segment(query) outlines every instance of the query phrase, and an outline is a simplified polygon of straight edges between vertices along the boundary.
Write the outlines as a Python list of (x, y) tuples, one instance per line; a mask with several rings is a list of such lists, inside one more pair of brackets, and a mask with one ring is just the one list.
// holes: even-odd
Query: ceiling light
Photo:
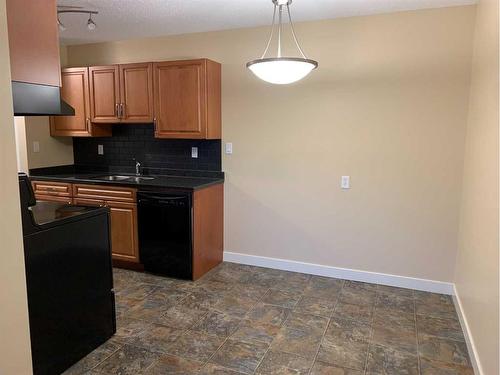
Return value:
[(93, 21), (92, 16), (98, 14), (98, 11), (81, 9), (79, 7), (63, 6), (58, 6), (57, 15), (57, 21), (60, 32), (66, 30), (65, 26), (60, 20), (59, 15), (65, 13), (88, 14), (89, 16), (87, 23), (87, 27), (89, 31), (95, 30), (97, 26), (95, 22)]
[[(274, 6), (274, 10), (270, 36), (263, 54), (261, 58), (248, 62), (246, 65), (257, 77), (267, 82), (274, 84), (289, 84), (297, 81), (307, 76), (310, 72), (318, 67), (318, 62), (307, 58), (299, 44), (294, 30), (289, 7), (293, 0), (272, 0)], [(291, 33), (296, 46), (301, 57), (283, 57), (281, 49), (281, 36), (283, 32), (283, 7), (286, 7)], [(276, 57), (266, 57), (274, 35), (276, 15), (278, 11), (277, 40), (278, 45)]]
[(66, 29), (65, 25), (60, 21), (59, 17), (58, 16), (57, 21), (58, 27), (61, 32), (65, 31)]
[(92, 13), (89, 13), (89, 18), (87, 24), (87, 26), (90, 31), (92, 31), (96, 29), (96, 25), (94, 21), (92, 19)]

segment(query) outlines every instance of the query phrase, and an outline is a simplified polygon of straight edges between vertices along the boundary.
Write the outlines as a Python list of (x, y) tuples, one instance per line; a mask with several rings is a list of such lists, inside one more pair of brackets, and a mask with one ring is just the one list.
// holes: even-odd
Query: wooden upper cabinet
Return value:
[(149, 123), (153, 122), (153, 91), (152, 68), (152, 63), (137, 63), (135, 64), (129, 64), (119, 65), (120, 89), (120, 122), (125, 123)]
[(31, 0), (6, 0), (6, 7), (10, 56), (10, 63), (12, 81), (16, 81), (54, 86), (61, 86), (60, 67), (60, 58), (56, 6), (56, 0), (35, 1)]
[(110, 66), (103, 66), (89, 67), (90, 97), (91, 121), (95, 123), (115, 123), (119, 122), (120, 99), (119, 78), (119, 65), (112, 65)]
[(73, 68), (63, 69), (61, 74), (62, 80), (61, 97), (75, 109), (75, 116), (52, 116), (50, 119), (50, 131), (52, 136), (78, 136), (82, 137), (97, 136), (107, 136), (111, 135), (111, 129), (106, 126), (93, 125), (90, 120), (90, 104), (89, 81), (88, 68), (85, 67), (81, 68)]
[(189, 60), (154, 63), (153, 67), (154, 73), (154, 107), (155, 137), (160, 138), (184, 138), (217, 139), (221, 138), (221, 69), (220, 64), (207, 59)]

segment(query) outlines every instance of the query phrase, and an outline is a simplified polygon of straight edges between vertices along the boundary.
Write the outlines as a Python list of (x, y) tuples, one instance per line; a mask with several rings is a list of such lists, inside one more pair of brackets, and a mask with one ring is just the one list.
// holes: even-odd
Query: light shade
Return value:
[(276, 57), (278, 58), (267, 58), (259, 59), (248, 62), (246, 66), (259, 78), (267, 82), (274, 84), (289, 84), (302, 79), (318, 66), (317, 62), (313, 60), (301, 58)]

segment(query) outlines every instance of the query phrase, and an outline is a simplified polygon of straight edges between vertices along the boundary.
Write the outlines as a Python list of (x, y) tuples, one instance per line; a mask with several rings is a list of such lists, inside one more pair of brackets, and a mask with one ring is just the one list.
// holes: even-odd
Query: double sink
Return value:
[(153, 177), (137, 176), (115, 175), (106, 175), (102, 176), (99, 176), (93, 177), (90, 179), (97, 180), (124, 182), (134, 182), (139, 183), (143, 181), (153, 180), (155, 178)]

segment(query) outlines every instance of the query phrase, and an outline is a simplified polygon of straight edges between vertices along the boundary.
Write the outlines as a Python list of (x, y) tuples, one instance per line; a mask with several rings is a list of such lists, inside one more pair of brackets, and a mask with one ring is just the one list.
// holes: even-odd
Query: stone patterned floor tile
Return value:
[(312, 276), (310, 279), (308, 284), (304, 291), (305, 295), (332, 300), (337, 299), (340, 294), (344, 281), (345, 280), (318, 276)]
[(457, 319), (457, 315), (454, 306), (453, 302), (450, 296), (446, 295), (425, 292), (415, 291), (415, 297), (416, 313), (420, 315), (432, 316), (433, 317), (444, 318)]
[(376, 304), (375, 303), (376, 308), (382, 308), (387, 310), (391, 310), (407, 312), (414, 313), (415, 309), (415, 306), (413, 298), (404, 297), (399, 295), (385, 294), (379, 294)]
[(473, 367), (467, 366), (463, 366), (451, 364), (442, 363), (434, 361), (421, 358), (420, 363), (421, 375), (474, 375)]
[(90, 370), (95, 367), (118, 350), (123, 346), (122, 342), (115, 338), (111, 338), (95, 350), (86, 356), (78, 362), (64, 372), (63, 375), (77, 375), (82, 374)]
[(307, 286), (311, 276), (306, 274), (291, 272), (283, 272), (280, 276), (274, 283), (272, 286), (275, 289), (293, 292), (299, 293), (303, 293), (303, 292)]
[(195, 361), (173, 356), (167, 354), (162, 356), (152, 365), (148, 368), (145, 374), (150, 375), (191, 375), (196, 373), (202, 368), (203, 364)]
[(183, 300), (183, 301), (168, 309), (160, 316), (155, 319), (156, 322), (172, 327), (182, 329), (187, 329), (192, 327), (199, 322), (208, 314), (209, 310), (198, 303), (194, 303), (188, 300)]
[(303, 375), (308, 374), (312, 364), (312, 361), (292, 354), (270, 350), (266, 354), (256, 371), (256, 374), (268, 375), (281, 374), (288, 374)]
[(181, 335), (183, 331), (170, 327), (158, 324), (152, 324), (147, 327), (141, 332), (127, 340), (127, 343), (131, 345), (147, 349), (154, 352), (165, 353), (177, 338)]
[(215, 354), (210, 360), (210, 362), (224, 367), (245, 373), (252, 373), (254, 372), (264, 356), (268, 348), (268, 344), (254, 342), (252, 343), (237, 341), (230, 339), (228, 339), (220, 349)]
[(346, 280), (344, 284), (344, 287), (350, 287), (360, 289), (364, 289), (373, 291), (377, 292), (380, 285), (376, 284), (363, 282), (357, 281)]
[(279, 306), (292, 309), (297, 304), (301, 297), (301, 295), (295, 292), (278, 290), (276, 289), (269, 289), (265, 295), (262, 298), (261, 302), (268, 304), (273, 305)]
[(118, 327), (114, 337), (118, 338), (117, 339), (126, 341), (131, 339), (135, 337), (145, 330), (145, 329), (151, 325), (149, 322), (126, 318), (121, 320), (121, 325)]
[(373, 305), (363, 305), (347, 303), (340, 300), (337, 304), (334, 311), (333, 315), (342, 319), (348, 319), (367, 322), (371, 322), (374, 309)]
[(243, 320), (236, 331), (230, 338), (241, 341), (249, 341), (251, 342), (256, 341), (265, 343), (270, 344), (276, 336), (279, 331), (280, 327), (276, 325), (258, 322), (254, 322), (249, 320)]
[(316, 361), (309, 375), (363, 375), (363, 371), (356, 370), (334, 366), (318, 361)]
[(199, 323), (192, 328), (192, 330), (210, 335), (214, 335), (223, 337), (227, 337), (234, 333), (237, 329), (241, 321), (241, 318), (234, 317), (229, 315), (214, 311), (210, 311)]
[(367, 366), (367, 373), (374, 374), (397, 375), (419, 375), (418, 362), (418, 356), (416, 355), (398, 351), (386, 347), (375, 345), (370, 345)]
[(160, 355), (145, 349), (127, 345), (125, 345), (118, 350), (94, 369), (99, 373), (110, 374), (131, 375), (144, 374), (149, 372), (145, 372), (147, 368), (153, 364)]
[(308, 332), (287, 327), (282, 327), (271, 345), (272, 350), (285, 352), (303, 357), (309, 359), (313, 359), (321, 342), (321, 333), (315, 334), (311, 332)]
[(168, 353), (179, 357), (195, 360), (201, 362), (207, 361), (217, 350), (222, 345), (224, 338), (204, 334), (197, 332), (188, 331), (178, 336), (173, 344), (168, 347)]
[(346, 336), (339, 338), (325, 335), (322, 342), (318, 353), (317, 360), (332, 365), (350, 368), (361, 371), (364, 369), (368, 353), (368, 341), (365, 339), (352, 336)]
[(357, 338), (364, 339), (369, 339), (371, 332), (371, 325), (367, 322), (352, 320), (344, 319), (334, 316), (330, 320), (325, 336), (330, 336), (333, 338), (343, 338), (352, 336)]
[(417, 355), (417, 347), (416, 330), (410, 328), (385, 324), (383, 325), (374, 324), (373, 329), (372, 342), (384, 346), (391, 348), (395, 350), (406, 352)]
[(316, 335), (318, 334), (322, 335), (325, 331), (327, 327), (329, 320), (328, 318), (315, 315), (292, 312), (288, 317), (284, 324), (284, 326), (294, 329), (299, 330), (306, 332), (310, 332)]
[(242, 318), (255, 306), (256, 300), (248, 297), (231, 294), (223, 295), (219, 300), (213, 307), (214, 310), (221, 312), (225, 314)]
[(341, 291), (339, 301), (350, 304), (368, 306), (372, 306), (375, 304), (377, 297), (377, 291), (358, 284), (349, 283), (343, 287)]
[(423, 335), (429, 336), (433, 336), (461, 341), (465, 341), (464, 337), (459, 321), (455, 319), (445, 319), (426, 316), (421, 315), (417, 315), (417, 329), (419, 337)]
[(242, 297), (246, 297), (252, 299), (256, 301), (260, 300), (266, 293), (269, 289), (268, 287), (264, 287), (257, 285), (251, 285), (236, 283), (233, 287), (227, 294)]
[(230, 369), (225, 368), (221, 366), (210, 363), (207, 363), (200, 371), (195, 374), (200, 375), (240, 375), (245, 373), (238, 372)]
[(169, 374), (227, 375), (250, 374), (294, 374), (373, 375), (415, 375), (415, 359), (417, 355), (417, 332), (420, 355), (421, 375), (473, 375), (461, 330), (451, 298), (443, 295), (352, 281), (315, 276), (225, 262), (195, 282), (166, 278), (161, 276), (126, 270), (114, 269), (117, 316), (117, 335), (67, 371), (64, 375)]
[(143, 299), (159, 287), (155, 285), (138, 283), (137, 284), (129, 283), (128, 287), (117, 292), (116, 296), (120, 297), (124, 297), (130, 299)]
[(314, 297), (308, 296), (302, 296), (300, 300), (294, 308), (293, 311), (298, 313), (311, 314), (320, 316), (329, 317), (332, 315), (336, 302), (326, 299), (322, 299)]
[(430, 336), (424, 336), (419, 339), (419, 353), (421, 357), (441, 362), (465, 366), (471, 366), (465, 342)]
[(254, 308), (250, 310), (246, 317), (250, 320), (256, 322), (270, 324), (278, 326), (281, 326), (288, 316), (291, 310), (282, 307), (260, 303), (257, 303)]
[(379, 294), (384, 295), (391, 295), (409, 298), (413, 298), (414, 296), (414, 292), (412, 289), (396, 287), (383, 285), (378, 285), (377, 291), (378, 289)]
[(377, 307), (374, 312), (373, 319), (373, 325), (383, 325), (399, 327), (404, 327), (410, 329), (415, 330), (416, 327), (415, 322), (415, 315), (413, 312), (393, 310), (394, 309), (386, 309), (383, 307)]

